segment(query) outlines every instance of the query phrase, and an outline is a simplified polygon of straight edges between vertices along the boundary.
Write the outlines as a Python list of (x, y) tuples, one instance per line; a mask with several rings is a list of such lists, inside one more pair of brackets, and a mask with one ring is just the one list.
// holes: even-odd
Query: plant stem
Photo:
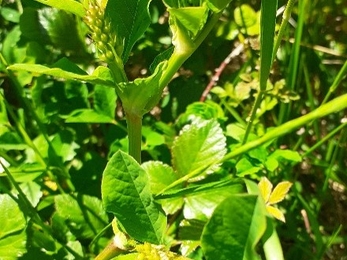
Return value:
[(226, 155), (221, 161), (225, 161), (235, 157), (246, 152), (267, 142), (291, 132), (298, 128), (307, 124), (314, 120), (339, 111), (343, 109), (347, 108), (347, 94), (344, 94), (321, 106), (315, 110), (305, 115), (287, 122), (279, 126), (274, 128), (268, 132), (258, 139), (252, 141), (245, 144), (240, 147), (236, 148), (231, 152)]
[(129, 144), (129, 155), (131, 155), (140, 165), (141, 161), (141, 151), (142, 135), (141, 131), (142, 127), (142, 116), (136, 114), (131, 112), (126, 112), (126, 116), (128, 132)]
[(283, 37), (286, 27), (288, 23), (294, 6), (295, 0), (289, 0), (283, 13), (282, 18), (283, 18), (281, 23), (279, 31), (275, 41), (275, 46), (273, 50), (273, 59), (275, 58), (281, 41)]
[(117, 247), (116, 246), (113, 240), (107, 245), (107, 246), (99, 255), (95, 257), (95, 260), (106, 260), (114, 258), (116, 256), (122, 252), (124, 251)]

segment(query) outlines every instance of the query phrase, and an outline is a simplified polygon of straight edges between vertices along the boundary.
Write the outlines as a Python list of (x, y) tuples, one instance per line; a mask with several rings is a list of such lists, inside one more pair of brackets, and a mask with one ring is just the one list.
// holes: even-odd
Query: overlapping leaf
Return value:
[(115, 86), (114, 81), (112, 75), (110, 71), (107, 67), (101, 66), (97, 67), (94, 72), (90, 75), (80, 68), (77, 65), (65, 58), (63, 58), (60, 60), (51, 67), (31, 63), (29, 67), (28, 64), (15, 64), (8, 67), (8, 69), (13, 70), (27, 71), (36, 74), (43, 74), (59, 78), (74, 80), (78, 80), (85, 81), (91, 83), (104, 85), (109, 86)]
[(124, 152), (118, 151), (112, 157), (107, 165), (103, 174), (102, 185), (102, 195), (103, 203), (107, 211), (113, 213), (120, 222), (130, 236), (135, 239), (144, 242), (145, 241), (159, 245), (162, 241), (166, 226), (166, 217), (159, 205), (155, 203), (151, 193), (149, 181), (145, 171), (141, 167), (133, 158)]
[(225, 260), (229, 259), (238, 260), (254, 260), (259, 258), (255, 250), (255, 246), (259, 241), (266, 229), (266, 217), (265, 210), (262, 203), (259, 201), (259, 197), (255, 195), (232, 195), (224, 200), (215, 210), (211, 218), (205, 227), (201, 238), (202, 244), (202, 248), (208, 260), (213, 259)]
[(226, 140), (222, 130), (216, 120), (205, 120), (197, 119), (191, 124), (184, 127), (179, 136), (174, 142), (172, 149), (173, 161), (173, 166), (180, 176), (183, 176), (195, 170), (209, 166), (207, 170), (210, 172), (218, 168), (217, 162), (222, 159), (226, 152)]

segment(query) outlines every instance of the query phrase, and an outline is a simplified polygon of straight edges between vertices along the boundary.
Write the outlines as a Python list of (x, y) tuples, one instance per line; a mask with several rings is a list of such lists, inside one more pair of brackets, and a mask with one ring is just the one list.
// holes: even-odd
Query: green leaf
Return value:
[(209, 8), (214, 12), (218, 13), (224, 10), (227, 6), (232, 0), (208, 0), (206, 1)]
[(8, 69), (12, 70), (27, 71), (36, 74), (43, 74), (59, 78), (74, 80), (79, 80), (84, 81), (95, 84), (100, 84), (113, 87), (115, 86), (113, 78), (111, 72), (107, 67), (101, 66), (97, 67), (91, 75), (89, 75), (75, 64), (67, 59), (63, 58), (53, 65), (53, 67), (48, 67), (43, 65), (33, 64), (15, 64), (8, 67)]
[[(192, 194), (187, 195), (184, 199), (185, 203), (183, 211), (184, 217), (187, 219), (191, 219), (208, 220), (217, 206), (228, 197), (236, 193), (242, 192), (242, 186), (233, 182), (229, 182), (229, 185), (222, 185), (218, 188), (218, 184), (214, 187), (210, 187), (210, 189), (202, 190), (199, 192), (195, 192)], [(222, 180), (221, 184), (225, 183)]]
[(85, 10), (83, 6), (80, 2), (73, 0), (63, 0), (65, 1), (57, 0), (34, 0), (36, 1), (46, 5), (70, 12), (81, 17), (83, 17), (85, 14)]
[(123, 82), (118, 85), (117, 94), (121, 98), (123, 107), (126, 113), (133, 114), (138, 116), (142, 116), (146, 113), (150, 111), (159, 101), (162, 95), (162, 91), (165, 86), (159, 86), (159, 82), (162, 75), (166, 66), (167, 62), (164, 61), (158, 65), (154, 73), (150, 76), (146, 78), (138, 78), (131, 82)]
[(18, 11), (11, 8), (9, 8), (2, 6), (0, 10), (0, 13), (3, 18), (8, 21), (10, 21), (14, 23), (18, 23), (19, 22), (20, 14)]
[(0, 259), (9, 260), (16, 259), (27, 251), (26, 246), (26, 234), (24, 230), (26, 225), (26, 220), (18, 205), (9, 195), (5, 194), (0, 194), (0, 221), (1, 225), (0, 234)]
[(203, 230), (201, 245), (207, 259), (220, 260), (227, 260), (231, 259), (236, 260), (247, 260), (260, 259), (255, 250), (257, 244), (264, 233), (266, 228), (266, 213), (262, 199), (255, 195), (232, 195), (223, 201), (215, 210), (211, 218)]
[(64, 219), (70, 230), (77, 238), (86, 239), (91, 239), (98, 233), (107, 225), (108, 221), (107, 215), (103, 209), (102, 203), (98, 198), (85, 195), (69, 195), (66, 194), (62, 195), (58, 195), (54, 198), (57, 214)]
[(38, 15), (40, 26), (45, 30), (54, 46), (61, 49), (65, 51), (73, 51), (79, 53), (84, 50), (84, 45), (81, 38), (79, 36), (76, 19), (72, 14), (64, 11), (50, 8), (45, 8), (38, 11)]
[(114, 120), (115, 117), (116, 103), (117, 96), (116, 95), (115, 89), (107, 87), (100, 85), (96, 85), (94, 89), (94, 107), (96, 111), (104, 115), (105, 115)]
[(124, 40), (124, 50), (122, 54), (122, 59), (125, 64), (133, 47), (136, 42), (142, 37), (149, 26), (151, 22), (150, 14), (148, 9), (149, 7), (150, 0), (131, 0), (123, 1), (109, 0), (106, 5), (105, 14), (109, 17), (111, 22), (111, 26), (116, 33), (120, 38)]
[[(149, 177), (149, 180), (151, 188), (151, 192), (155, 195), (164, 189), (173, 182), (177, 180), (177, 176), (171, 167), (158, 161), (150, 161), (141, 165), (146, 172)], [(179, 209), (183, 206), (183, 197), (178, 197), (176, 198), (164, 199), (159, 201), (163, 208), (166, 214), (173, 214)], [(182, 189), (184, 187), (181, 185)]]
[(150, 189), (150, 184), (145, 170), (130, 156), (124, 152), (118, 151), (112, 157), (104, 170), (102, 182), (102, 197), (104, 206), (107, 211), (113, 213), (122, 225), (127, 233), (134, 239), (144, 242), (148, 242), (156, 244), (161, 244), (166, 227), (166, 217), (160, 206), (154, 202)]
[(171, 17), (174, 17), (174, 22), (177, 23), (179, 22), (185, 29), (192, 33), (193, 36), (196, 36), (197, 34), (203, 27), (206, 22), (208, 15), (208, 10), (206, 6), (204, 5), (205, 6), (193, 7), (169, 8), (168, 10), (170, 14)]
[(65, 118), (67, 123), (115, 123), (114, 118), (112, 118), (108, 116), (96, 111), (92, 109), (79, 109), (72, 111), (69, 115), (65, 116), (60, 116), (64, 118)]
[(218, 168), (217, 162), (223, 158), (226, 152), (226, 139), (221, 128), (215, 119), (207, 120), (197, 119), (191, 124), (184, 127), (179, 135), (174, 142), (172, 148), (173, 164), (174, 168), (181, 177), (191, 172), (207, 165), (211, 165), (210, 169), (205, 169), (210, 173)]

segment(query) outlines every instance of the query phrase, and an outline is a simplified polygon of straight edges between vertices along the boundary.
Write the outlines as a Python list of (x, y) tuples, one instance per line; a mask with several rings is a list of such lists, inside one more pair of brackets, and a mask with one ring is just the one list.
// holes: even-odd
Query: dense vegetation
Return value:
[(347, 109), (347, 7), (344, 0), (310, 0), (288, 1), (249, 0), (241, 1), (219, 0), (4, 0), (0, 5), (0, 259), (296, 259), (344, 259), (347, 254), (347, 193), (346, 189)]

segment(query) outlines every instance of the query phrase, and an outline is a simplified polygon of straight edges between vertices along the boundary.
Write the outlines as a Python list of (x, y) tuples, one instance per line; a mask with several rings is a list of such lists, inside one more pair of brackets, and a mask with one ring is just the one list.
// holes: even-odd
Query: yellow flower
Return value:
[(277, 219), (281, 221), (285, 222), (285, 218), (283, 213), (277, 208), (273, 206), (272, 205), (277, 203), (283, 200), (288, 192), (290, 188), (292, 185), (292, 183), (287, 181), (281, 182), (272, 190), (273, 186), (271, 182), (265, 177), (262, 177), (258, 185), (261, 195), (263, 198), (265, 202), (268, 213)]

